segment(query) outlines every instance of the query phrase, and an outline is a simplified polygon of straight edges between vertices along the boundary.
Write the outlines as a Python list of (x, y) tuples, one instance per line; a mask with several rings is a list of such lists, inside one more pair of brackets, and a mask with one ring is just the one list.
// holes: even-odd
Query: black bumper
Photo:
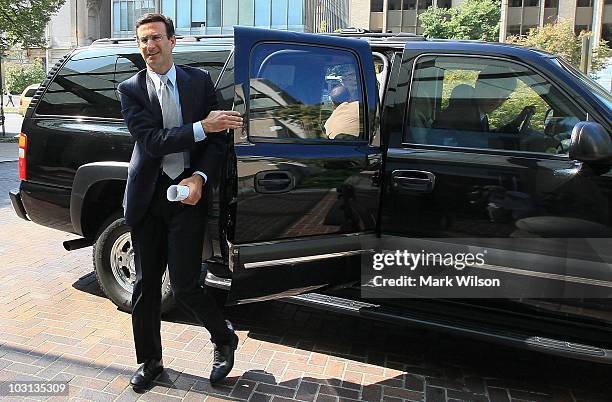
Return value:
[(21, 218), (25, 220), (30, 220), (28, 217), (22, 202), (21, 197), (19, 190), (10, 190), (9, 192), (9, 196), (14, 210), (17, 215)]

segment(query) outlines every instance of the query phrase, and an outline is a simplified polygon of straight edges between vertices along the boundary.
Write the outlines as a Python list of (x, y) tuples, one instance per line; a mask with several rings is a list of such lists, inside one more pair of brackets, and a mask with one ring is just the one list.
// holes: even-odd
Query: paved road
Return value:
[(17, 161), (18, 159), (18, 144), (14, 142), (10, 143), (0, 142), (0, 162), (4, 162)]
[[(23, 120), (23, 117), (17, 113), (5, 113), (5, 134), (7, 137), (17, 135), (20, 133)], [(0, 136), (2, 135), (1, 126), (0, 128)]]
[(110, 401), (154, 400), (195, 401), (225, 399), (263, 401), (273, 400), (332, 401), (366, 400), (371, 401), (610, 401), (612, 397), (612, 371), (609, 367), (517, 350), (439, 333), (357, 319), (277, 302), (262, 303), (225, 309), (237, 328), (240, 339), (236, 366), (223, 386), (212, 388), (207, 379), (211, 364), (212, 349), (207, 332), (176, 312), (165, 317), (162, 326), (166, 370), (152, 390), (138, 395), (127, 385), (135, 364), (129, 315), (119, 311), (99, 291), (91, 265), (91, 247), (66, 253), (61, 242), (75, 237), (18, 219), (12, 211), (6, 195), (9, 189), (17, 187), (17, 162), (0, 163), (0, 216), (2, 239), (0, 243), (0, 381), (34, 379), (70, 381), (70, 396), (77, 400)]

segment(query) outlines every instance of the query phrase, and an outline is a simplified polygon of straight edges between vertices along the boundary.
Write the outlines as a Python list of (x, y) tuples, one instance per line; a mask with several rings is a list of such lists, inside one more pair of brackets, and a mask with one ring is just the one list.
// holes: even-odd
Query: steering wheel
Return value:
[(528, 129), (532, 118), (535, 113), (535, 107), (533, 106), (526, 106), (522, 111), (526, 114), (520, 122), (518, 128), (519, 126), (518, 134), (523, 135), (527, 134), (527, 129)]

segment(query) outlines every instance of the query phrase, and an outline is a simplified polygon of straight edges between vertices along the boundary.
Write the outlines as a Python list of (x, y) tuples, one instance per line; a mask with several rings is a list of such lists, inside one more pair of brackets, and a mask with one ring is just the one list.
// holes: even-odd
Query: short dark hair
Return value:
[(342, 103), (351, 101), (350, 100), (350, 94), (347, 88), (343, 85), (339, 84), (339, 85), (334, 86), (330, 92), (329, 96), (332, 101), (336, 106), (341, 104)]
[(136, 32), (138, 27), (144, 24), (155, 22), (163, 22), (166, 28), (167, 37), (170, 38), (175, 35), (175, 30), (173, 22), (171, 18), (167, 17), (162, 14), (158, 13), (148, 13), (141, 16), (136, 22), (135, 27)]

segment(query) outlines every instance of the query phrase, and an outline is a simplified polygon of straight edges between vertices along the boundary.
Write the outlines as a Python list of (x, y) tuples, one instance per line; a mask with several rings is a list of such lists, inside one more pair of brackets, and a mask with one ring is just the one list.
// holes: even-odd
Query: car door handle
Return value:
[(433, 173), (425, 171), (409, 170), (396, 170), (392, 172), (392, 178), (393, 188), (399, 190), (404, 190), (412, 192), (417, 192), (428, 193), (432, 192), (435, 186), (435, 176)]
[(291, 172), (274, 170), (276, 171), (268, 171), (258, 172), (255, 177), (255, 190), (260, 193), (279, 193), (291, 191), (295, 185), (294, 175)]

